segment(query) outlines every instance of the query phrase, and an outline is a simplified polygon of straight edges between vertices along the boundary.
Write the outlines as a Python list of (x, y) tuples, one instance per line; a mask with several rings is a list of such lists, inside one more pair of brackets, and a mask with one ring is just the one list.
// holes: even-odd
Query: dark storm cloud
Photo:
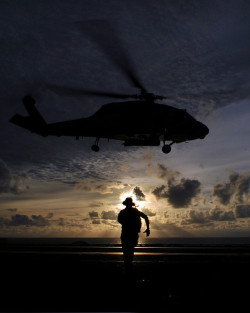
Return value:
[(0, 159), (0, 193), (5, 193), (20, 194), (29, 190), (29, 186), (25, 183), (27, 179), (28, 178), (26, 174), (13, 175), (9, 168), (8, 167), (3, 160)]
[(227, 182), (223, 184), (218, 184), (214, 186), (212, 194), (215, 198), (216, 197), (221, 204), (225, 205), (229, 204), (232, 199), (239, 203), (243, 203), (248, 200), (249, 193), (250, 189), (250, 172), (246, 172), (241, 174), (234, 172), (230, 174), (228, 178), (228, 182)]
[(36, 226), (41, 227), (50, 225), (50, 222), (47, 217), (43, 217), (42, 215), (33, 215), (30, 217), (26, 215), (18, 214), (14, 214), (16, 215), (12, 215), (10, 219), (5, 218), (1, 218), (1, 220), (0, 222), (2, 226)]
[(153, 193), (156, 197), (156, 198), (160, 199), (161, 198), (168, 198), (168, 194), (166, 190), (166, 186), (164, 185), (157, 187), (152, 191), (152, 195)]
[(213, 196), (217, 197), (217, 198), (221, 204), (226, 205), (230, 202), (231, 197), (233, 193), (231, 189), (231, 188), (230, 184), (216, 184), (213, 189)]
[(134, 195), (135, 195), (137, 200), (140, 201), (144, 201), (145, 199), (145, 195), (140, 188), (141, 187), (137, 187), (137, 185), (133, 190)]
[[(230, 179), (232, 182), (233, 186), (235, 186), (235, 188), (236, 200), (241, 203), (244, 202), (245, 198), (249, 195), (250, 187), (250, 173), (247, 173), (240, 175), (236, 173), (230, 175)], [(233, 181), (232, 179), (233, 176)]]
[(182, 178), (179, 183), (169, 183), (168, 186), (163, 185), (159, 187), (157, 187), (151, 192), (159, 199), (167, 199), (170, 204), (175, 208), (181, 208), (188, 207), (191, 203), (192, 200), (200, 193), (201, 189), (201, 185), (199, 181), (198, 180), (194, 180), (186, 179)]
[(169, 185), (168, 192), (168, 199), (169, 203), (173, 205), (173, 207), (177, 208), (184, 207), (188, 207), (194, 197), (195, 198), (200, 192), (200, 188), (201, 184), (198, 180), (194, 180), (186, 179), (182, 178), (184, 179), (181, 179), (180, 183), (175, 185)]
[(235, 208), (235, 214), (237, 218), (246, 218), (250, 217), (250, 205), (246, 204), (247, 205), (237, 205)]

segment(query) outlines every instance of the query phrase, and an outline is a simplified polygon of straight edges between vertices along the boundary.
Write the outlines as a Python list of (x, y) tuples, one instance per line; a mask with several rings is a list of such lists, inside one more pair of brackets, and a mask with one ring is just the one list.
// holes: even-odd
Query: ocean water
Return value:
[[(192, 237), (186, 238), (178, 237), (158, 238), (146, 237), (141, 235), (139, 239), (138, 245), (141, 246), (182, 246), (226, 246), (243, 245), (247, 246), (250, 245), (250, 237)], [(0, 238), (0, 245), (12, 244), (29, 245), (52, 245), (73, 246), (71, 245), (80, 246), (120, 246), (121, 243), (120, 238)]]

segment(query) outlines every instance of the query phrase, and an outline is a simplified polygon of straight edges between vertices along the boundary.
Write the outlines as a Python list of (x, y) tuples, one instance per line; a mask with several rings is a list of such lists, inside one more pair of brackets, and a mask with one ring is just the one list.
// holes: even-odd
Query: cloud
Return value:
[(18, 214), (14, 214), (16, 215), (12, 215), (10, 219), (1, 218), (0, 224), (2, 225), (9, 226), (36, 226), (41, 227), (50, 225), (50, 222), (47, 217), (43, 217), (42, 215), (33, 215), (30, 217), (26, 215)]
[(0, 160), (0, 193), (10, 193), (15, 194), (17, 195), (25, 192), (29, 190), (29, 186), (25, 184), (28, 177), (26, 174), (13, 175), (8, 167), (3, 160)]
[(179, 178), (180, 172), (173, 170), (161, 163), (155, 163), (154, 164), (152, 155), (148, 153), (144, 155), (143, 154), (142, 160), (146, 165), (147, 166), (146, 171), (146, 173), (153, 175), (157, 178), (161, 180), (167, 181), (170, 183), (175, 181), (178, 176)]
[(230, 221), (234, 221), (236, 218), (233, 211), (229, 210), (221, 209), (217, 207), (216, 207), (209, 210), (189, 210), (186, 215), (185, 220), (182, 221), (182, 225), (193, 224), (199, 224), (201, 225), (206, 224), (211, 224), (214, 222)]
[(104, 224), (112, 227), (113, 228), (119, 227), (118, 223), (114, 222), (110, 222), (109, 220), (102, 220), (102, 224)]
[(235, 220), (235, 216), (233, 211), (231, 210), (224, 210), (217, 207), (215, 207), (209, 211), (209, 219), (215, 221), (230, 221)]
[(181, 174), (177, 171), (174, 171), (165, 166), (164, 164), (158, 163), (157, 166), (157, 176), (159, 179), (166, 180), (170, 183), (174, 182), (176, 177), (180, 175)]
[(15, 212), (19, 209), (15, 208), (8, 208), (7, 211), (11, 212)]
[(234, 189), (235, 187), (235, 192), (236, 200), (240, 202), (241, 204), (246, 199), (249, 193), (250, 189), (250, 173), (245, 173), (241, 175), (235, 173), (230, 175), (230, 179), (233, 183)]
[(118, 182), (114, 184), (110, 184), (110, 183), (104, 181), (103, 183), (98, 183), (95, 181), (87, 178), (85, 179), (84, 179), (80, 182), (76, 183), (75, 186), (76, 189), (81, 191), (88, 192), (104, 194), (113, 193), (113, 190), (116, 189), (121, 189), (125, 187), (125, 185), (121, 184)]
[[(117, 221), (117, 215), (116, 211), (112, 210), (108, 210), (110, 211), (102, 211), (100, 215), (99, 212), (95, 211), (89, 212), (90, 219), (92, 224), (97, 225), (102, 224), (100, 223), (114, 227), (116, 227), (118, 226)], [(87, 218), (86, 220), (88, 220)]]
[(45, 226), (50, 225), (50, 222), (47, 217), (43, 217), (42, 215), (32, 215), (31, 217), (32, 221), (32, 225), (37, 226)]
[(137, 186), (133, 189), (133, 193), (135, 194), (137, 200), (140, 201), (144, 201), (145, 199), (145, 195), (140, 188), (141, 187), (137, 187)]
[(10, 220), (4, 217), (0, 216), (0, 226), (2, 227), (8, 225), (9, 225)]
[(100, 220), (96, 219), (94, 219), (93, 221), (92, 219), (92, 224), (101, 224)]
[[(114, 210), (111, 210), (107, 211), (102, 211), (100, 216), (99, 212), (95, 211), (89, 212), (89, 216), (92, 224), (98, 225), (102, 223), (114, 227), (116, 226), (116, 223), (113, 223), (113, 221), (117, 221), (117, 214)], [(88, 220), (87, 218), (86, 220)]]
[(175, 208), (181, 208), (188, 207), (193, 199), (200, 193), (201, 183), (197, 180), (192, 180), (183, 178), (177, 183), (173, 183), (172, 181), (168, 183), (168, 186), (163, 185), (155, 188), (152, 192), (158, 199), (167, 199), (169, 203), (170, 204)]
[(113, 210), (109, 210), (111, 211), (102, 211), (101, 216), (102, 219), (107, 220), (117, 220), (117, 213)]
[(173, 185), (171, 184), (168, 189), (168, 199), (169, 203), (173, 205), (173, 207), (177, 208), (184, 207), (188, 207), (194, 197), (195, 198), (200, 192), (200, 183), (198, 180), (194, 180), (186, 179), (182, 178), (179, 184)]
[(93, 212), (89, 212), (90, 219), (91, 218), (98, 218), (99, 217), (99, 213), (95, 211), (91, 211)]
[(181, 223), (184, 224), (194, 224), (192, 223), (199, 224), (205, 224), (209, 222), (209, 219), (207, 217), (207, 212), (200, 211), (196, 210), (191, 210), (188, 212), (188, 216), (186, 220)]
[[(85, 150), (87, 147), (71, 144), (72, 139), (64, 138), (63, 140), (64, 144), (62, 146), (60, 141), (52, 137), (48, 138), (50, 139), (39, 142), (40, 152), (43, 156), (35, 164), (26, 157), (27, 160), (22, 160), (23, 164), (26, 165), (28, 176), (42, 182), (55, 181), (74, 186), (76, 190), (88, 192), (95, 192), (103, 194), (107, 193), (111, 193), (116, 189), (123, 188), (123, 185), (117, 180), (120, 180), (121, 168), (122, 165), (128, 158), (126, 153), (122, 154), (112, 150), (112, 159), (110, 156), (109, 146), (103, 148), (101, 158), (98, 162), (96, 156), (92, 154), (88, 147), (87, 154)], [(55, 150), (59, 149), (61, 154), (59, 158)], [(29, 153), (33, 155), (37, 152), (33, 151)], [(85, 137), (85, 141), (92, 140)], [(50, 145), (54, 146), (50, 149)], [(44, 151), (40, 151), (43, 147)]]
[(236, 217), (241, 218), (245, 218), (250, 217), (250, 205), (237, 205), (235, 208), (235, 213)]
[(229, 204), (232, 199), (241, 204), (248, 200), (249, 193), (250, 189), (250, 173), (246, 172), (242, 174), (241, 175), (235, 172), (234, 172), (230, 174), (228, 178), (228, 182), (227, 182), (223, 184), (216, 184), (213, 189), (212, 195), (217, 198), (217, 199), (221, 204), (225, 205)]
[(144, 214), (145, 213), (147, 216), (152, 217), (156, 215), (156, 213), (147, 208), (143, 208), (142, 210)]
[(101, 202), (95, 202), (93, 203), (92, 203), (88, 206), (92, 207), (96, 207), (97, 208), (103, 206), (103, 203)]
[(107, 186), (106, 184), (100, 184), (95, 182), (95, 183), (89, 179), (85, 179), (75, 185), (75, 187), (78, 191), (79, 190), (87, 192), (95, 192), (105, 194), (105, 193), (109, 193), (110, 191)]
[(155, 158), (155, 154), (152, 150), (148, 149), (145, 151), (144, 152), (141, 157), (142, 162), (149, 163)]
[(31, 226), (33, 223), (32, 219), (31, 219), (26, 215), (17, 214), (12, 216), (11, 215), (11, 219), (8, 224), (10, 226), (21, 226), (19, 225)]
[(156, 197), (157, 198), (168, 198), (168, 194), (166, 190), (167, 187), (164, 185), (157, 187), (152, 191), (152, 195), (153, 193)]
[(8, 192), (10, 191), (11, 175), (10, 171), (6, 164), (1, 160), (0, 161), (0, 193)]
[(151, 228), (152, 230), (157, 231), (159, 237), (171, 236), (174, 237), (185, 237), (190, 235), (188, 232), (181, 227), (178, 226), (174, 223), (168, 223), (170, 222), (163, 223), (152, 221), (151, 223), (150, 221)]
[(229, 203), (233, 193), (231, 188), (230, 184), (216, 184), (213, 189), (213, 191), (212, 195), (216, 197), (218, 199), (221, 204), (226, 205)]
[(65, 226), (66, 222), (65, 224), (65, 219), (63, 218), (59, 218), (58, 222), (58, 226)]

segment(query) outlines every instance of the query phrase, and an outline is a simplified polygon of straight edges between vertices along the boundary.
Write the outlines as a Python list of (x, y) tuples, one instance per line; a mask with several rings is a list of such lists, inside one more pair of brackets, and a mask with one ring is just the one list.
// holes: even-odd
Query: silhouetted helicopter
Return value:
[[(95, 41), (134, 86), (141, 91), (137, 94), (129, 95), (110, 92), (104, 92), (92, 90), (86, 90), (61, 86), (49, 85), (50, 89), (59, 94), (82, 95), (92, 95), (112, 98), (125, 99), (131, 98), (135, 100), (122, 102), (109, 103), (102, 106), (96, 113), (89, 117), (73, 120), (47, 124), (35, 106), (35, 100), (28, 94), (22, 99), (29, 116), (24, 117), (18, 114), (14, 115), (10, 120), (10, 122), (43, 136), (53, 135), (58, 136), (74, 136), (77, 140), (80, 137), (92, 137), (96, 138), (92, 148), (95, 152), (99, 151), (99, 139), (104, 138), (124, 141), (124, 146), (159, 146), (161, 141), (163, 142), (162, 152), (167, 153), (171, 152), (171, 144), (184, 142), (189, 140), (204, 139), (209, 132), (208, 128), (189, 114), (186, 110), (180, 109), (164, 104), (155, 103), (156, 100), (171, 99), (169, 98), (149, 93), (142, 84), (137, 77), (131, 61), (128, 57), (119, 41), (112, 26), (105, 21), (93, 21), (79, 24), (81, 29), (90, 39)], [(167, 145), (166, 141), (171, 141)]]

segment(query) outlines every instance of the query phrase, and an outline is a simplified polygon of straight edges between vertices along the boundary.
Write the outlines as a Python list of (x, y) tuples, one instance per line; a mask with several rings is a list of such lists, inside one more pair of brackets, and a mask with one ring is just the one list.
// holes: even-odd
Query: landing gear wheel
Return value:
[(169, 145), (164, 145), (162, 148), (162, 152), (166, 154), (170, 153), (171, 149), (171, 146)]
[(95, 145), (92, 145), (91, 149), (93, 150), (91, 151), (98, 152), (100, 150), (99, 146), (94, 144)]

